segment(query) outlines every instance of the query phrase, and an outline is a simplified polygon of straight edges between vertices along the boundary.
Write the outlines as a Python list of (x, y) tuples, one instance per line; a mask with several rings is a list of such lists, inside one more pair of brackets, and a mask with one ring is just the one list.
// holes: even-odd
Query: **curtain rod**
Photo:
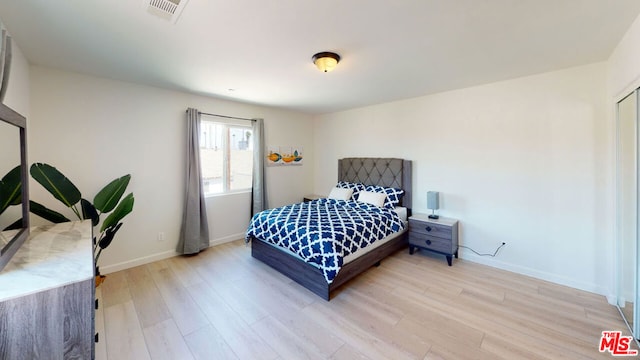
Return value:
[(222, 115), (210, 113), (200, 112), (197, 113), (201, 115), (206, 115), (224, 118), (240, 120), (243, 120), (255, 122), (257, 120), (253, 119), (252, 119), (237, 117)]

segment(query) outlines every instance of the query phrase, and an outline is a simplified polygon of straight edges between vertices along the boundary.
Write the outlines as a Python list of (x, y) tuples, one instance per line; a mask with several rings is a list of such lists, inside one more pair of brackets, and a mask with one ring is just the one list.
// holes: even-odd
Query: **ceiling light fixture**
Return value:
[(323, 72), (328, 72), (333, 70), (336, 66), (340, 60), (340, 56), (338, 54), (331, 52), (321, 52), (313, 55), (312, 59), (314, 63), (319, 70)]

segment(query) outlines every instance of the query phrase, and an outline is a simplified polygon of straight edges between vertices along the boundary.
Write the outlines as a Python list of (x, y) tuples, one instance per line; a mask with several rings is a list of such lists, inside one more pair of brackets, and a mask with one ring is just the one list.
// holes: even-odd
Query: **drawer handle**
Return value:
[(94, 338), (94, 342), (97, 343), (99, 342), (99, 333), (96, 332)]
[(426, 240), (426, 244), (429, 245), (431, 245), (432, 241), (430, 240)]
[(429, 226), (428, 226), (424, 229), (429, 232), (433, 229)]
[(95, 302), (94, 307), (96, 310), (99, 309), (99, 299), (95, 299)]

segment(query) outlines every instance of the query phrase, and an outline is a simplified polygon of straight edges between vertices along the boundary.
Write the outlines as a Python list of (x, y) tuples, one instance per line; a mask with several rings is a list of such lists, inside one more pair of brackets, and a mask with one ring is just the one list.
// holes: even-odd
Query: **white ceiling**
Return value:
[[(640, 11), (640, 0), (294, 0), (189, 0), (176, 24), (148, 13), (144, 0), (13, 0), (0, 2), (0, 17), (30, 63), (111, 78), (316, 114), (331, 112), (407, 98), (606, 60)], [(312, 65), (311, 56), (319, 51), (336, 51), (343, 58), (334, 72), (322, 73)]]

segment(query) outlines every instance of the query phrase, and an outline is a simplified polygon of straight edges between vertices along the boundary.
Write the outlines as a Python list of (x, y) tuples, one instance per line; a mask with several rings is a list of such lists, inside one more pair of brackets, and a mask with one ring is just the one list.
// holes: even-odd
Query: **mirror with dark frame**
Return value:
[(5, 105), (0, 103), (0, 142), (3, 152), (0, 162), (0, 270), (2, 270), (29, 235), (29, 208), (28, 175), (26, 136), (26, 118)]

